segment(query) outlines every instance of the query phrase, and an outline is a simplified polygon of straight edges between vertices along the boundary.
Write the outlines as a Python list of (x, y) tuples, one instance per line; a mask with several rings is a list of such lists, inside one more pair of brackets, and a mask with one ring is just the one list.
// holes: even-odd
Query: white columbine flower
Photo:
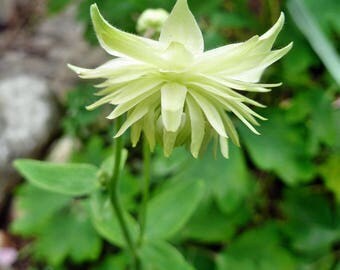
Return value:
[(70, 66), (83, 79), (102, 78), (106, 80), (97, 86), (103, 89), (96, 94), (103, 97), (87, 108), (92, 109), (107, 103), (112, 104), (114, 108), (108, 119), (114, 119), (127, 113), (125, 121), (116, 135), (120, 136), (131, 127), (131, 142), (135, 146), (143, 132), (152, 150), (158, 141), (163, 146), (165, 155), (169, 156), (175, 146), (184, 145), (189, 147), (193, 156), (197, 157), (203, 145), (213, 139), (219, 142), (222, 154), (228, 158), (228, 141), (229, 137), (237, 146), (239, 141), (237, 133), (228, 113), (232, 113), (242, 121), (249, 129), (258, 134), (253, 125), (258, 125), (255, 118), (264, 119), (251, 109), (247, 105), (264, 106), (246, 97), (240, 92), (267, 92), (271, 88), (281, 84), (260, 84), (259, 80), (264, 70), (270, 65), (285, 55), (291, 49), (292, 44), (277, 50), (271, 50), (273, 44), (284, 23), (284, 17), (282, 13), (275, 25), (262, 36), (255, 36), (244, 42), (228, 45), (204, 52), (204, 43), (201, 31), (188, 7), (187, 0), (178, 0), (170, 15), (164, 24), (158, 41), (145, 38), (124, 32), (110, 25), (101, 15), (96, 4), (91, 6), (91, 15), (95, 31), (102, 47), (110, 54), (118, 57), (94, 69), (86, 69)]

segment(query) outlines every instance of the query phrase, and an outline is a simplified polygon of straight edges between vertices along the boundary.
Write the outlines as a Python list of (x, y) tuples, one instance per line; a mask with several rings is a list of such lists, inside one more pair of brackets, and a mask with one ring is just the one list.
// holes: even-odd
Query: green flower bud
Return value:
[(169, 17), (169, 13), (166, 10), (162, 9), (146, 9), (140, 16), (137, 22), (137, 29), (136, 29), (138, 33), (144, 36), (152, 37), (156, 35), (159, 36), (161, 30), (164, 23), (167, 19)]

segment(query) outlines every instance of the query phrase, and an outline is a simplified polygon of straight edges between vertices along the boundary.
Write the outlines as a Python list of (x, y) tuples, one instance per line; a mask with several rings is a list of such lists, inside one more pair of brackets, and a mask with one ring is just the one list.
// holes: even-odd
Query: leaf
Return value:
[(215, 269), (215, 260), (214, 256), (210, 256), (212, 255), (210, 250), (208, 249), (203, 248), (199, 246), (195, 246), (191, 245), (193, 246), (187, 247), (184, 251), (182, 248), (182, 252), (186, 252), (183, 254), (187, 260), (188, 261), (193, 265), (194, 269), (201, 270), (210, 270)]
[(320, 174), (322, 175), (324, 181), (327, 188), (334, 193), (338, 202), (340, 202), (340, 165), (339, 167), (340, 161), (340, 155), (331, 155), (326, 162), (319, 167)]
[(189, 157), (187, 152), (180, 148), (175, 148), (172, 153), (170, 157), (166, 158), (164, 155), (163, 150), (161, 147), (156, 147), (155, 150), (154, 159), (153, 157), (152, 175), (156, 178), (162, 178), (160, 179), (168, 178), (168, 176), (180, 170), (183, 166), (183, 164), (189, 160), (188, 157)]
[(180, 239), (186, 239), (193, 240), (205, 243), (219, 243), (228, 241), (232, 238), (240, 227), (248, 222), (252, 214), (247, 207), (241, 206), (240, 208), (234, 209), (234, 213), (224, 214), (212, 199), (214, 198), (206, 196), (201, 202), (199, 206), (189, 221), (179, 235)]
[(296, 0), (289, 0), (287, 6), (290, 13), (293, 19), (298, 27), (305, 36), (316, 53), (320, 58), (338, 85), (340, 85), (340, 59), (335, 48), (325, 34), (323, 33), (314, 17), (309, 11), (304, 4), (304, 1)]
[[(251, 194), (254, 189), (254, 184), (250, 175), (242, 152), (239, 148), (232, 144), (231, 143), (229, 148), (230, 154), (230, 158), (227, 160), (221, 157), (215, 160), (211, 161), (208, 169), (211, 173), (211, 176), (207, 175), (205, 176), (205, 180), (210, 183), (213, 193), (220, 208), (224, 213), (229, 214), (242, 205), (247, 197)], [(203, 167), (203, 162), (207, 164), (208, 162), (207, 153), (203, 159), (202, 165)]]
[(217, 270), (227, 270), (231, 269), (254, 270), (293, 270), (297, 269), (295, 261), (291, 254), (283, 248), (276, 228), (271, 224), (267, 224), (261, 227), (253, 229), (245, 232), (231, 243), (229, 247), (224, 250), (217, 258)]
[[(91, 197), (91, 216), (92, 222), (98, 233), (107, 240), (111, 243), (120, 247), (125, 247), (126, 244), (124, 236), (114, 210), (111, 205), (108, 194), (98, 191), (93, 193)], [(127, 223), (127, 227), (132, 237), (133, 241), (136, 241), (139, 233), (139, 228), (135, 220), (128, 213), (124, 211), (124, 216)]]
[(99, 264), (100, 265), (90, 269), (94, 270), (115, 270), (126, 269), (128, 264), (129, 264), (129, 258), (126, 254), (122, 253), (120, 253), (120, 254), (108, 256), (104, 258), (103, 262)]
[(90, 260), (94, 260), (98, 258), (101, 252), (102, 242), (100, 238), (94, 229), (88, 216), (85, 202), (77, 202), (72, 211), (54, 216), (50, 223), (44, 229), (39, 235), (34, 243), (35, 256), (39, 259), (46, 261), (52, 265), (60, 265), (68, 256), (73, 262), (78, 263)]
[(171, 266), (171, 270), (194, 270), (194, 268), (186, 262), (181, 254), (171, 245), (161, 241), (154, 241), (150, 243), (148, 242), (140, 248), (140, 257), (142, 261), (143, 269), (148, 270), (169, 270), (169, 266)]
[(322, 256), (330, 251), (333, 243), (335, 243), (339, 238), (340, 221), (338, 213), (335, 213), (334, 208), (328, 201), (326, 197), (308, 188), (301, 188), (297, 189), (286, 190), (282, 207), (286, 220), (282, 227), (284, 231), (291, 239), (292, 246), (296, 251), (317, 257)]
[(336, 116), (332, 104), (332, 98), (329, 94), (324, 92), (323, 89), (313, 89), (313, 88), (306, 91), (302, 91), (296, 94), (292, 101), (291, 107), (287, 112), (287, 120), (291, 123), (299, 124), (304, 123), (304, 124), (308, 130), (305, 140), (307, 141), (309, 151), (313, 156), (318, 154), (319, 148), (322, 143), (332, 147), (336, 141), (336, 121), (335, 123)]
[(146, 221), (146, 230), (145, 234), (147, 239), (169, 239), (183, 227), (195, 210), (203, 194), (204, 188), (203, 182), (198, 180), (189, 180), (183, 179), (180, 181), (175, 181), (165, 188), (149, 201), (147, 210)]
[(42, 231), (45, 226), (49, 223), (52, 217), (62, 209), (69, 205), (71, 198), (67, 196), (49, 192), (37, 188), (31, 184), (25, 183), (18, 188), (14, 201), (14, 208), (15, 218), (10, 227), (11, 232), (24, 236), (32, 236)]
[(226, 159), (220, 156), (212, 159), (212, 149), (210, 149), (200, 158), (196, 160), (191, 158), (176, 178), (180, 181), (182, 179), (200, 179), (204, 180), (207, 193), (213, 196), (221, 210), (227, 214), (232, 212), (244, 203), (245, 199), (254, 191), (254, 184), (248, 171), (242, 151), (234, 145), (230, 144), (229, 148), (230, 154), (230, 158)]
[(269, 120), (262, 123), (258, 129), (262, 135), (259, 136), (251, 134), (246, 128), (240, 125), (240, 134), (241, 134), (246, 147), (253, 161), (261, 170), (274, 171), (286, 184), (293, 185), (303, 182), (307, 182), (313, 180), (315, 172), (305, 138), (301, 128), (294, 126), (287, 121), (284, 111), (277, 109), (267, 110), (264, 116)]
[(13, 162), (16, 168), (29, 182), (38, 187), (46, 190), (72, 196), (80, 196), (89, 194), (97, 188), (97, 168), (88, 164), (58, 164), (34, 160), (20, 159)]

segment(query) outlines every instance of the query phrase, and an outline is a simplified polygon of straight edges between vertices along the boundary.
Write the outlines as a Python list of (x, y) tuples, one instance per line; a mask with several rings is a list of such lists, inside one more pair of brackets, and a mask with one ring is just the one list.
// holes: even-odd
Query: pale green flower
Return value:
[(187, 4), (187, 0), (178, 0), (170, 15), (164, 24), (158, 41), (137, 36), (117, 29), (104, 20), (95, 4), (91, 6), (91, 17), (100, 44), (109, 54), (118, 57), (94, 69), (86, 69), (70, 66), (83, 79), (103, 78), (107, 80), (97, 86), (103, 89), (96, 94), (103, 97), (87, 108), (93, 109), (106, 103), (114, 105), (114, 109), (108, 118), (114, 119), (126, 113), (127, 118), (115, 137), (121, 136), (131, 126), (131, 139), (133, 146), (137, 144), (143, 132), (152, 150), (157, 142), (163, 145), (165, 155), (169, 156), (175, 146), (184, 145), (188, 146), (193, 156), (197, 157), (202, 147), (212, 139), (219, 143), (222, 154), (228, 158), (228, 139), (239, 145), (238, 135), (228, 113), (231, 112), (243, 122), (249, 129), (258, 134), (253, 125), (259, 125), (255, 118), (264, 119), (246, 105), (264, 106), (244, 96), (239, 92), (267, 92), (271, 88), (281, 84), (262, 84), (258, 83), (262, 73), (270, 65), (285, 55), (291, 49), (292, 44), (277, 50), (271, 50), (273, 44), (284, 23), (284, 16), (282, 12), (276, 24), (262, 36), (255, 36), (244, 42), (228, 45), (204, 52), (204, 43), (202, 34)]

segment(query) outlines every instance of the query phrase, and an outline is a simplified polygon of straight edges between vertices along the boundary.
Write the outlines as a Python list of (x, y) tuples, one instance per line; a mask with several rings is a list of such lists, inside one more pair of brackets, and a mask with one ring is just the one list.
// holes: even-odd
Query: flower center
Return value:
[(184, 45), (178, 42), (171, 42), (171, 43), (168, 47), (164, 52), (162, 56), (167, 62), (167, 64), (166, 68), (161, 69), (160, 72), (168, 72), (172, 73), (175, 72), (179, 73), (184, 71), (193, 61), (194, 57), (192, 53), (188, 50), (186, 48)]

